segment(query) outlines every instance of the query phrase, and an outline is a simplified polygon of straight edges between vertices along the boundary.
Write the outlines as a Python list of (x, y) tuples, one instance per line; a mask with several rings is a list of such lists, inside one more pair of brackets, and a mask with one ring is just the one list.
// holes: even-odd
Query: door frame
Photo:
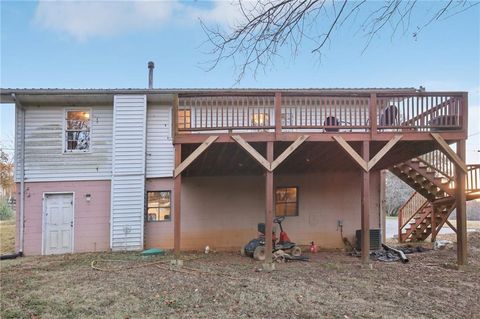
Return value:
[(75, 239), (74, 241), (75, 227), (75, 192), (71, 191), (66, 191), (64, 192), (43, 192), (42, 197), (42, 255), (46, 255), (46, 249), (45, 245), (46, 241), (45, 239), (46, 235), (46, 220), (45, 216), (47, 207), (46, 205), (47, 195), (72, 195), (72, 217), (73, 225), (71, 235), (71, 249), (70, 253), (74, 253), (74, 247)]

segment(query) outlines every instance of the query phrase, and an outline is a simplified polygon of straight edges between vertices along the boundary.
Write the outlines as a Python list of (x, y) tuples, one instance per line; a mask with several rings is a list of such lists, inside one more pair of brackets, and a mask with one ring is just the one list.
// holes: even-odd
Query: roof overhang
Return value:
[(0, 90), (0, 103), (15, 103), (15, 98), (23, 105), (34, 105), (38, 106), (47, 105), (113, 105), (114, 96), (126, 94), (133, 95), (147, 95), (147, 101), (150, 103), (171, 103), (174, 95), (187, 96), (228, 95), (272, 95), (279, 91), (283, 94), (305, 95), (360, 96), (367, 96), (373, 93), (391, 93), (398, 94), (419, 92), (414, 88), (353, 88), (349, 89), (339, 88), (322, 88), (292, 89), (278, 88), (256, 89), (247, 88), (243, 89), (208, 89), (198, 88), (186, 89), (182, 88), (162, 89), (129, 88), (123, 89), (116, 88), (108, 89), (77, 89), (43, 88), (32, 89), (24, 88), (6, 88)]

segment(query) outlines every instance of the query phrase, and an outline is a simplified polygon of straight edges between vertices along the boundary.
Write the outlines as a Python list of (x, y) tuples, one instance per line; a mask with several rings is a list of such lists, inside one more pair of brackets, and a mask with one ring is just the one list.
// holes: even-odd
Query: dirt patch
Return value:
[[(122, 318), (166, 317), (181, 318), (322, 318), (475, 318), (480, 312), (479, 298), (480, 289), (480, 233), (469, 233), (470, 265), (459, 270), (448, 268), (446, 264), (454, 264), (456, 260), (455, 246), (441, 251), (431, 251), (411, 255), (409, 264), (372, 262), (372, 268), (360, 266), (360, 260), (340, 252), (323, 252), (311, 256), (311, 262), (294, 262), (277, 265), (277, 271), (270, 273), (259, 271), (260, 263), (236, 253), (196, 254), (184, 254), (185, 267), (178, 271), (170, 270), (170, 266), (160, 262), (168, 260), (170, 256), (143, 259), (134, 253), (81, 254), (49, 257), (31, 257), (1, 262), (1, 318), (31, 318), (37, 316), (44, 318), (84, 318), (99, 317)], [(100, 260), (96, 265), (101, 268), (113, 268), (117, 270), (105, 271), (93, 270), (90, 266), (92, 260)], [(112, 263), (106, 259), (121, 260)]]

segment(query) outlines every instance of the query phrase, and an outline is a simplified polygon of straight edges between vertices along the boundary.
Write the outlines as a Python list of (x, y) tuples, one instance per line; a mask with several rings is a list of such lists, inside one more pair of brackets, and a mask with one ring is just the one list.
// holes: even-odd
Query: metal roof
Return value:
[(223, 94), (228, 95), (243, 94), (273, 94), (278, 91), (288, 94), (332, 94), (339, 95), (348, 93), (353, 94), (366, 95), (373, 92), (380, 93), (412, 93), (422, 91), (412, 87), (407, 88), (155, 88), (151, 89), (143, 88), (0, 88), (0, 103), (14, 103), (14, 94), (25, 105), (31, 104), (42, 105), (51, 103), (72, 104), (77, 104), (82, 103), (87, 104), (104, 103), (113, 104), (113, 95), (120, 94), (143, 94), (147, 95), (150, 102), (168, 103), (172, 98), (172, 94), (195, 95), (218, 95)]

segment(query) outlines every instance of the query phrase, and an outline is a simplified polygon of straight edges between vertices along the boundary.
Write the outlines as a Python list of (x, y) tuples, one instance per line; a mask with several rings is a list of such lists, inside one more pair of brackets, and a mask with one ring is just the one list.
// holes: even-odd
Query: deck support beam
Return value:
[[(192, 162), (206, 150), (209, 146), (213, 144), (214, 141), (218, 139), (218, 136), (210, 136), (199, 146), (182, 162), (178, 164), (176, 162), (174, 173), (174, 178), (175, 178), (183, 172)], [(181, 144), (176, 144), (179, 145)]]
[[(458, 168), (463, 171), (464, 174), (466, 174), (468, 169), (465, 163), (465, 156), (462, 158), (458, 150), (459, 144), (458, 142), (457, 145), (457, 154), (453, 151), (446, 141), (437, 133), (431, 133), (431, 135), (440, 147), (442, 152), (446, 155), (448, 159), (452, 161), (455, 165), (456, 168)], [(459, 142), (462, 141), (461, 139)], [(463, 142), (465, 142), (464, 139)]]
[[(173, 196), (174, 204), (173, 202), (174, 214), (174, 252), (177, 260), (180, 252), (181, 243), (180, 239), (181, 235), (181, 189), (182, 185), (181, 180), (182, 176), (183, 175), (179, 174), (174, 177), (174, 192)], [(181, 144), (175, 144), (175, 166), (177, 167), (181, 162)]]
[[(230, 137), (239, 145), (255, 160), (264, 167), (267, 171), (271, 171), (271, 160), (266, 159), (247, 142), (241, 137), (239, 135), (235, 135)], [(267, 142), (267, 148), (270, 143), (274, 144), (272, 143), (274, 142)]]
[(431, 242), (435, 242), (437, 234), (437, 225), (436, 221), (437, 209), (438, 208), (433, 205), (432, 204), (431, 222)]
[(332, 137), (342, 148), (365, 172), (369, 172), (368, 165), (369, 157), (365, 160), (364, 156), (363, 158), (345, 141), (341, 136), (337, 135)]
[(367, 163), (368, 170), (371, 170), (393, 147), (396, 143), (402, 139), (402, 135), (396, 135), (389, 141), (388, 141), (386, 145), (370, 160), (368, 160), (368, 165)]
[(466, 195), (465, 191), (466, 185), (466, 173), (461, 164), (465, 162), (466, 152), (466, 140), (459, 140), (457, 143), (457, 155), (461, 163), (455, 163), (455, 180), (456, 216), (457, 240), (457, 261), (458, 265), (467, 265), (467, 247), (466, 202)]
[(332, 137), (343, 149), (362, 169), (368, 172), (384, 157), (403, 136), (401, 135), (395, 135), (392, 139), (388, 141), (386, 145), (370, 160), (369, 158), (363, 158), (349, 145), (347, 141), (346, 141), (340, 136), (334, 136)]
[[(303, 142), (309, 138), (309, 135), (303, 135), (296, 139), (282, 154), (281, 154), (273, 161), (270, 160), (271, 166), (270, 164), (271, 171), (275, 170), (280, 164), (298, 148)], [(273, 160), (273, 156), (272, 155), (272, 160)]]
[(457, 228), (456, 230), (455, 226), (452, 225), (448, 219), (444, 222), (456, 233), (457, 233)]
[[(361, 198), (361, 260), (363, 264), (369, 264), (370, 240), (370, 225), (369, 221), (370, 213), (370, 172), (367, 170), (362, 170), (361, 175), (362, 175)], [(368, 162), (370, 154), (369, 153), (369, 142), (365, 140), (362, 144), (362, 157), (365, 162)]]
[[(265, 262), (266, 266), (265, 269), (269, 269), (268, 265), (272, 263), (272, 241), (273, 219), (273, 192), (274, 194), (273, 185), (273, 171), (266, 170), (265, 175), (265, 235)], [(273, 142), (267, 142), (267, 161), (271, 162), (273, 160), (274, 152), (273, 148), (274, 148)]]

